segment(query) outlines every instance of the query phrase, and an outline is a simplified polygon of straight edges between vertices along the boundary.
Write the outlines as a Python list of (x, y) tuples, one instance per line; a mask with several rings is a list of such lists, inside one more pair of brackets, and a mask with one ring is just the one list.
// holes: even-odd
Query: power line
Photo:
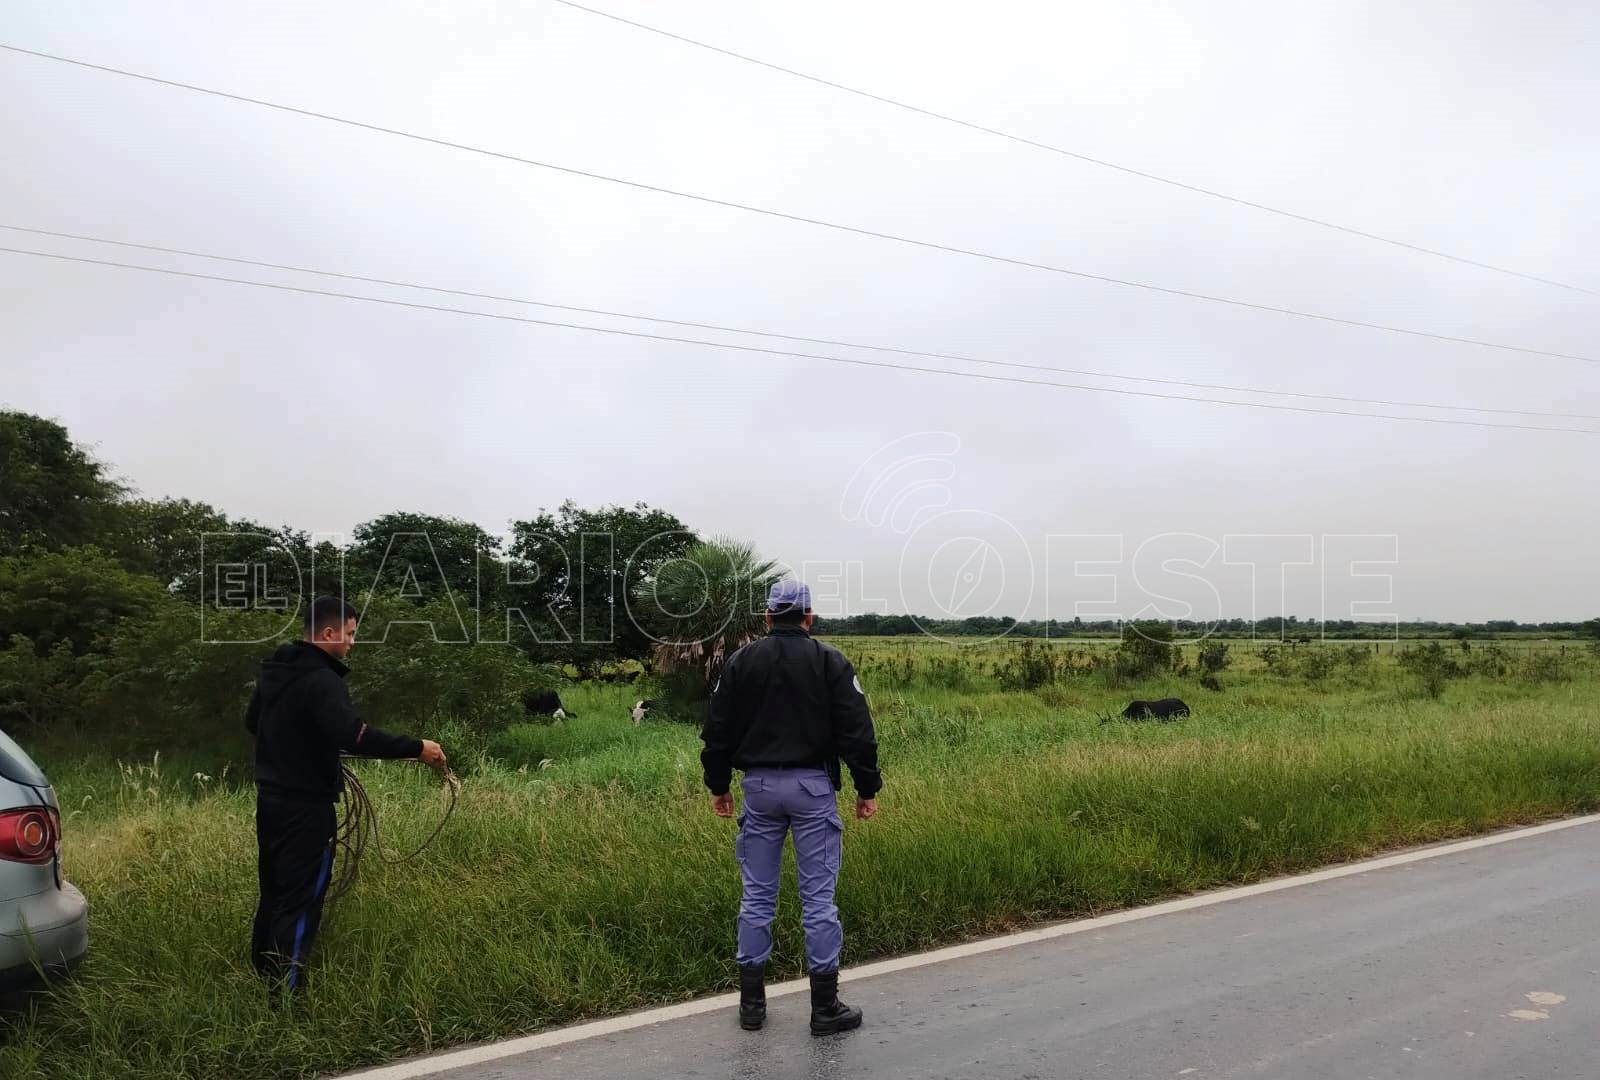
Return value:
[(1600, 359), (1382, 324), (1140, 282), (889, 233), (678, 190), (584, 170), (236, 94), (0, 43), (0, 49), (66, 64), (181, 89), (438, 146), (639, 190), (876, 239), (886, 240), (910, 246), (1130, 288), (1245, 309), (1527, 355), (1600, 363)]
[(1600, 430), (1518, 424), (1504, 424), (1449, 418), (1381, 414), (1253, 402), (1056, 382), (1047, 380), (951, 370), (721, 342), (645, 332), (593, 326), (390, 299), (135, 264), (0, 246), (0, 252), (76, 263), (161, 274), (176, 277), (258, 287), (305, 295), (328, 297), (417, 310), (454, 314), (524, 324), (583, 331), (629, 338), (708, 347), (739, 352), (822, 361), (871, 368), (1100, 393), (1287, 412), (1494, 429), (1558, 432), (1600, 436)]
[(1593, 289), (1445, 252), (1155, 174), (960, 118), (787, 67), (569, 0), (552, 0), (558, 4), (776, 72), (927, 117), (1157, 183), (1305, 223), (1461, 264), (1592, 296), (1600, 296), (1600, 290)]
[(521, 305), (699, 329), (956, 362), (1137, 382), (1270, 396), (1335, 401), (1346, 403), (1398, 408), (1404, 407), (1546, 418), (1600, 420), (1600, 415), (1484, 407), (1277, 390), (1146, 376), (1135, 376), (1085, 369), (1007, 361), (730, 326), (571, 305), (301, 266), (10, 224), (0, 223), (0, 229), (40, 236), (86, 242), (255, 267)]

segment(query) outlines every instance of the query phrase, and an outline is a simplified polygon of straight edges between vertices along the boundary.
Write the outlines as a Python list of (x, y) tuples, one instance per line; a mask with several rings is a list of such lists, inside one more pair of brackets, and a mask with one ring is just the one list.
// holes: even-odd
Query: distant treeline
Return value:
[[(1600, 620), (1529, 623), (1507, 620), (1468, 623), (1416, 621), (1393, 624), (1337, 620), (1300, 619), (1294, 616), (1256, 620), (1232, 619), (1209, 623), (1181, 619), (1168, 622), (1179, 637), (1206, 635), (1217, 637), (1286, 640), (1321, 637), (1366, 640), (1449, 638), (1600, 638)], [(1120, 638), (1124, 623), (1120, 620), (1019, 620), (1009, 617), (975, 617), (963, 619), (938, 619), (915, 616), (872, 613), (835, 618), (819, 618), (814, 627), (819, 634), (878, 636), (929, 634), (952, 637), (1005, 635), (1024, 638)]]

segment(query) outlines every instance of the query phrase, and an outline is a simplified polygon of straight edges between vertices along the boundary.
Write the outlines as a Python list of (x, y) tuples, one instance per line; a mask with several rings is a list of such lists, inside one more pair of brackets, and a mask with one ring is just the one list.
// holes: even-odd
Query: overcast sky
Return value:
[[(1310, 537), (1272, 550), (1317, 561), (1287, 572), (1289, 613), (1346, 617), (1351, 600), (1384, 600), (1382, 579), (1350, 580), (1350, 562), (1397, 557), (1390, 601), (1368, 608), (1405, 618), (1592, 618), (1600, 573), (1594, 558), (1598, 437), (1254, 410), (885, 370), (657, 342), (0, 254), (0, 405), (56, 416), (147, 496), (187, 496), (260, 520), (332, 533), (398, 508), (470, 518), (493, 532), (568, 497), (586, 505), (644, 500), (794, 565), (858, 561), (847, 607), (1068, 618), (1107, 584), (1068, 581), (1076, 561), (1117, 557), (1055, 534), (1120, 534), (1123, 564), (1116, 602), (1091, 609), (1202, 617), (1278, 613), (1277, 584), (1252, 600), (1243, 534)], [(833, 232), (0, 52), (3, 222), (493, 294), (909, 349), (1142, 376), (1314, 393), (1600, 415), (1600, 367), (1232, 308)], [(1036, 262), (1267, 304), (1563, 353), (1599, 355), (1600, 298), (1437, 259), (1188, 193), (822, 88), (542, 0), (338, 5), (10, 2), (0, 11), (0, 41), (624, 178)], [(747, 54), (1139, 169), (1466, 257), (1596, 289), (1600, 10), (1570, 4), (594, 2), (598, 6)], [(0, 244), (648, 332), (650, 325), (1, 233)], [(936, 360), (667, 329), (679, 335), (924, 366), (1040, 377)], [(1209, 586), (1151, 575), (1164, 558), (1210, 560)], [(1207, 395), (1206, 391), (1047, 373), (1041, 377), (1118, 388)], [(1521, 418), (1521, 423), (1600, 429), (1600, 421)], [(1394, 540), (1326, 542), (1327, 534), (1377, 534)], [(1510, 423), (1518, 417), (1390, 410)]]

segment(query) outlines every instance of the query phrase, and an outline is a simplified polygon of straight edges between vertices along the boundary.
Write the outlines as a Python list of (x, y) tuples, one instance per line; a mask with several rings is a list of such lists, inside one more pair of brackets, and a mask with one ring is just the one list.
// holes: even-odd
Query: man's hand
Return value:
[(711, 805), (714, 812), (718, 817), (729, 818), (734, 817), (734, 802), (731, 791), (720, 795), (713, 795), (711, 799)]
[(447, 767), (447, 759), (439, 743), (424, 739), (422, 743), (422, 749), (418, 757), (421, 762), (433, 768), (442, 770)]
[(873, 817), (878, 810), (876, 798), (857, 799), (856, 817), (861, 820), (867, 820)]

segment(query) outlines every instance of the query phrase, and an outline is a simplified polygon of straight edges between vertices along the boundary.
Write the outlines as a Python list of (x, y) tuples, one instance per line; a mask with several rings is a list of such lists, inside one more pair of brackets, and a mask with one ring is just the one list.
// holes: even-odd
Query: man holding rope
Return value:
[(337, 824), (335, 806), (344, 789), (340, 753), (384, 759), (417, 759), (439, 770), (446, 766), (446, 757), (437, 742), (385, 733), (362, 723), (343, 680), (348, 669), (343, 662), (354, 645), (358, 612), (339, 597), (321, 595), (307, 608), (304, 639), (283, 645), (263, 663), (244, 723), (255, 739), (259, 900), (254, 920), (251, 951), (254, 968), (274, 986), (294, 991), (304, 987), (304, 964), (316, 934), (331, 873)]

